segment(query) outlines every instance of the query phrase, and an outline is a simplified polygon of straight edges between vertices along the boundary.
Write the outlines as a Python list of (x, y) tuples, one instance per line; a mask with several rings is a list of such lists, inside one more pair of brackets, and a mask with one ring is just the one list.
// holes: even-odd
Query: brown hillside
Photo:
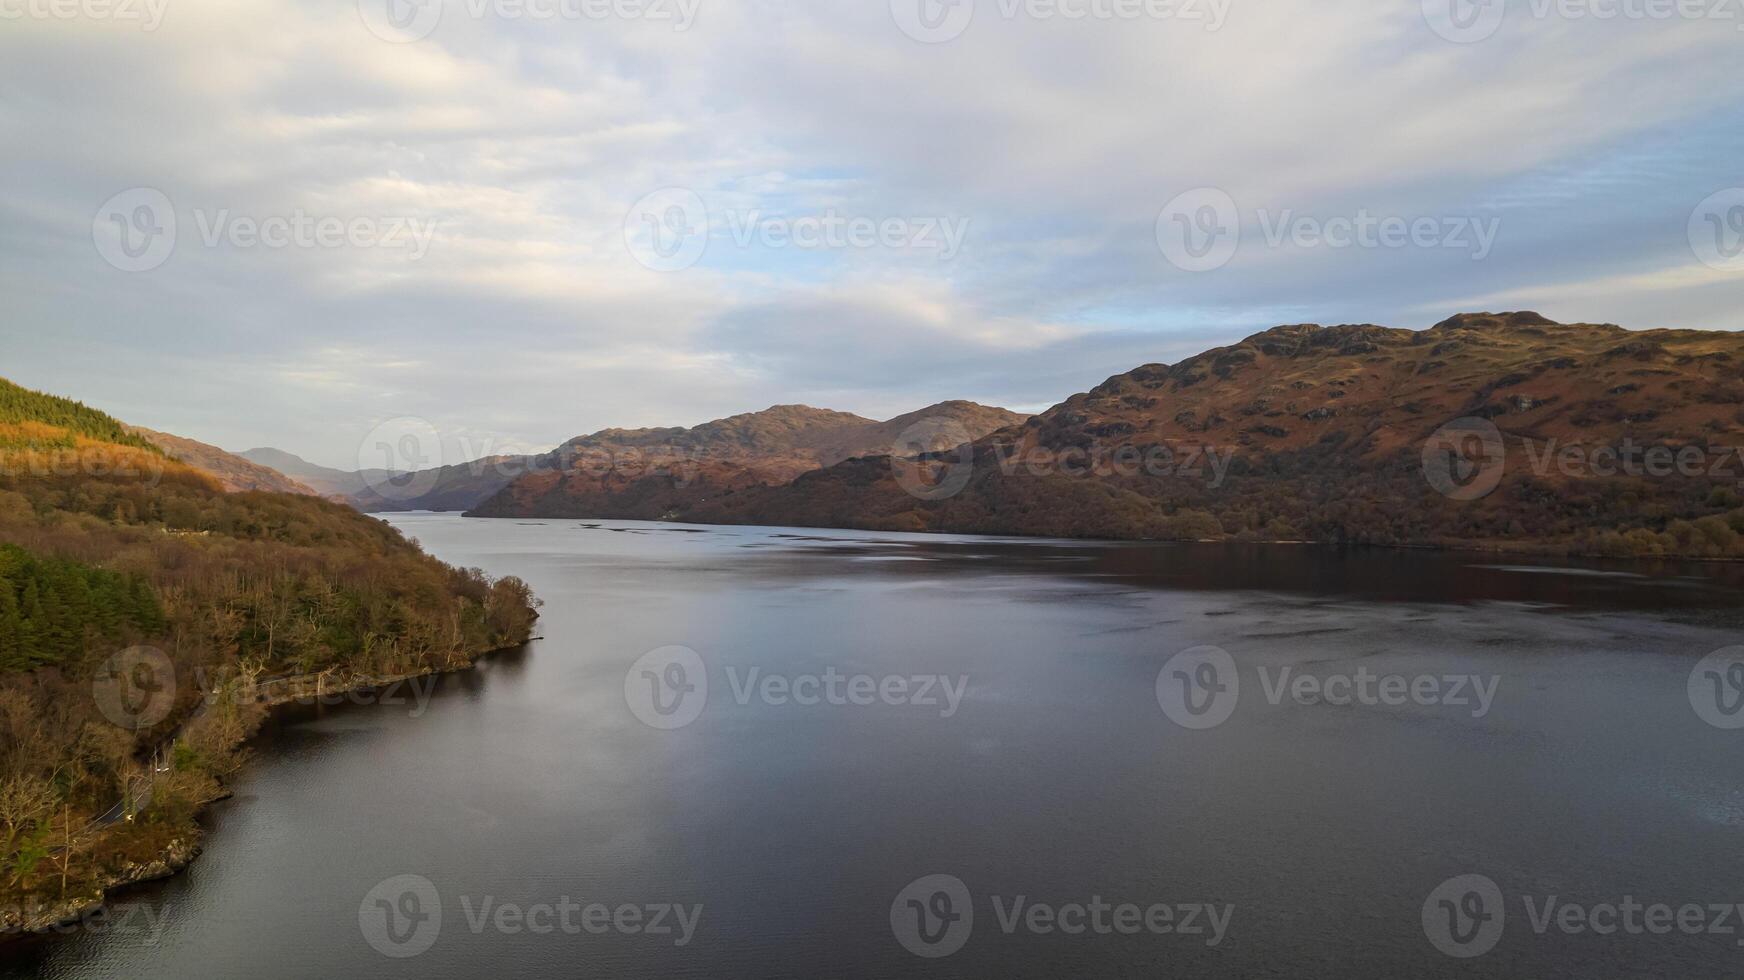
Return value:
[[(1558, 324), (1532, 313), (1459, 315), (1422, 332), (1368, 325), (1279, 327), (1171, 366), (1152, 363), (1111, 379), (1018, 426), (980, 440), (963, 454), (932, 458), (920, 483), (890, 459), (853, 461), (801, 477), (790, 486), (749, 490), (716, 498), (688, 515), (697, 521), (1128, 538), (1225, 538), (1517, 547), (1614, 553), (1739, 555), (1744, 514), (1739, 508), (1744, 462), (1731, 447), (1744, 445), (1744, 336), (1727, 332), (1627, 331), (1612, 325)], [(1480, 437), (1489, 425), (1505, 454), (1491, 455)], [(1429, 472), (1452, 474), (1439, 491)]]
[(726, 493), (788, 483), (801, 474), (857, 456), (890, 454), (906, 439), (919, 449), (944, 449), (1023, 420), (1024, 415), (957, 400), (881, 422), (850, 414), (799, 406), (778, 406), (689, 428), (611, 429), (578, 438), (531, 464), (529, 471), (472, 511), (474, 517), (574, 517), (656, 519), (680, 517), (698, 504)]
[(226, 491), (265, 491), (314, 496), (318, 493), (314, 489), (271, 468), (253, 462), (210, 445), (193, 440), (136, 426), (128, 426), (129, 430), (157, 447), (171, 458), (214, 476)]

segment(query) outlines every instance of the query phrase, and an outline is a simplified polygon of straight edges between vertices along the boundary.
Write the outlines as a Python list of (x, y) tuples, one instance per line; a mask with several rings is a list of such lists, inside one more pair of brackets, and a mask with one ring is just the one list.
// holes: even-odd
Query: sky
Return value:
[(442, 462), (546, 447), (608, 426), (687, 425), (775, 404), (804, 403), (885, 418), (954, 397), (1034, 412), (1145, 362), (1171, 362), (1282, 323), (1374, 323), (1422, 329), (1458, 312), (1532, 309), (1562, 321), (1716, 329), (1744, 327), (1744, 0), (381, 0), (0, 0), (0, 376), (233, 451), (271, 445), (344, 470), (373, 464), (382, 431), (434, 432)]

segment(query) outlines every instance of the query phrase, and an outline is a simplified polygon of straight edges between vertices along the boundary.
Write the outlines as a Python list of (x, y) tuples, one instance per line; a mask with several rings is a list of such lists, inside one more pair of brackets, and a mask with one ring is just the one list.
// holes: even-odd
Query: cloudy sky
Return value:
[(0, 375), (232, 450), (270, 444), (345, 469), (384, 420), (417, 417), (445, 435), (449, 456), (542, 447), (609, 425), (685, 424), (794, 401), (885, 417), (951, 397), (1036, 410), (1145, 361), (1171, 361), (1282, 322), (1372, 322), (1422, 328), (1461, 310), (1534, 309), (1560, 320), (1729, 329), (1743, 326), (1744, 1), (1687, 0), (1684, 9), (1638, 0), (1065, 0), (0, 0)]

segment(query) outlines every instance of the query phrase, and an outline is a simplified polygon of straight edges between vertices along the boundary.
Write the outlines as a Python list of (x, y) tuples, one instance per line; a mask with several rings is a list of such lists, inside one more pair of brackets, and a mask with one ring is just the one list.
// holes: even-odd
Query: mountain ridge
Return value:
[(926, 448), (938, 448), (930, 431), (905, 436), (919, 418), (940, 420), (972, 437), (1021, 421), (1024, 415), (956, 399), (883, 421), (802, 405), (779, 405), (686, 428), (609, 429), (571, 439), (551, 453), (534, 459), (527, 472), (466, 512), (473, 516), (577, 516), (657, 519), (681, 512), (717, 494), (790, 481), (804, 473), (860, 455), (888, 452), (904, 437), (928, 439)]
[[(957, 463), (935, 454), (907, 467), (897, 459), (849, 460), (776, 487), (745, 488), (715, 497), (682, 515), (689, 521), (1111, 538), (1280, 540), (1733, 557), (1744, 553), (1739, 492), (1744, 460), (1724, 463), (1744, 441), (1744, 334), (1716, 331), (1628, 331), (1613, 324), (1564, 324), (1524, 312), (1458, 314), (1421, 331), (1367, 324), (1278, 326), (1175, 363), (1140, 365), (1011, 428), (968, 443)], [(1568, 472), (1632, 448), (1642, 473)], [(1682, 452), (1697, 472), (1651, 472), (1646, 467)], [(1120, 465), (1121, 455), (1169, 460), (1160, 472)], [(1495, 444), (1474, 460), (1470, 436), (1492, 431)], [(1495, 486), (1473, 496), (1464, 481), (1494, 474)], [(944, 474), (959, 477), (970, 472), (955, 491), (934, 495)], [(1189, 474), (1180, 463), (1190, 457), (1224, 465)], [(1443, 441), (1460, 444), (1450, 457), (1436, 457)], [(1430, 471), (1453, 473), (1438, 490)]]

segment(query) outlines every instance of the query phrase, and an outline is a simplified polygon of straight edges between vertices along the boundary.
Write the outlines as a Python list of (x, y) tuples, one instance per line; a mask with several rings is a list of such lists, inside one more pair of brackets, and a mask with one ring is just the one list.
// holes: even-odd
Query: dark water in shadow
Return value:
[[(1725, 566), (1521, 563), (1468, 555), (1275, 547), (1139, 546), (563, 521), (515, 523), (412, 514), (392, 519), (443, 559), (525, 577), (545, 600), (542, 641), (383, 704), (296, 708), (266, 730), (235, 799), (214, 808), (206, 852), (185, 875), (123, 896), (129, 919), (6, 955), (15, 974), (60, 977), (901, 976), (1556, 977), (1744, 975), (1744, 918), (1719, 923), (1737, 934), (1537, 933), (1524, 903), (1744, 903), (1744, 733), (1709, 726), (1694, 709), (1687, 680), (1704, 655), (1744, 641), (1739, 570)], [(1425, 932), (1424, 903), (1445, 880), (1468, 873), (1488, 877), (1502, 894), (1502, 931), (1492, 950), (1471, 960), (1444, 956)], [(1158, 675), (1177, 653), (1210, 644), (1229, 652), (1241, 684), (1227, 721), (1203, 731), (1181, 726), (1159, 706)], [(1467, 675), (1494, 686), (1492, 703), (1334, 703), (1323, 695), (1267, 697), (1283, 669), (1320, 678), (1397, 675), (1407, 682)], [(1229, 915), (1223, 934), (1160, 932), (1087, 928), (1074, 934), (1000, 917), (1020, 895), (1026, 904), (1167, 906), (1176, 926), (1192, 905)], [(959, 952), (921, 959), (899, 941), (910, 883), (938, 874), (961, 880), (974, 914)], [(676, 645), (696, 651), (710, 687), (693, 722), (674, 730), (641, 692), (674, 675), (644, 655)], [(745, 685), (752, 669), (785, 683), (835, 675), (909, 685), (888, 701), (801, 704)], [(667, 905), (702, 908), (689, 943), (641, 929)], [(926, 675), (962, 684), (957, 704), (912, 704)], [(427, 879), (433, 902), (401, 887), (403, 874)], [(620, 923), (589, 932), (591, 902)], [(921, 910), (939, 907), (931, 884), (916, 892)]]

